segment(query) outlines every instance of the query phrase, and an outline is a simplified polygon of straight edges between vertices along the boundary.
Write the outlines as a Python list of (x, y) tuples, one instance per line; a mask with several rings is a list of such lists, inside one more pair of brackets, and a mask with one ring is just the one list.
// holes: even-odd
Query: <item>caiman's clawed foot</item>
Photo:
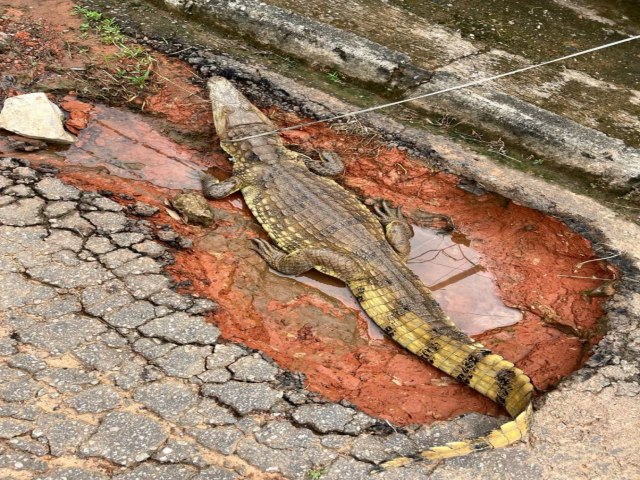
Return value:
[(396, 208), (390, 207), (387, 202), (383, 200), (381, 204), (377, 204), (373, 207), (375, 212), (378, 216), (380, 221), (385, 228), (386, 238), (389, 243), (403, 259), (407, 259), (410, 252), (410, 239), (415, 235), (412, 227), (403, 217), (400, 207)]
[(307, 168), (318, 175), (331, 177), (341, 175), (344, 171), (344, 164), (338, 155), (334, 152), (322, 151), (320, 154), (320, 158), (316, 159), (304, 156), (304, 161)]
[(202, 190), (204, 197), (211, 199), (219, 199), (224, 198), (234, 193), (242, 188), (241, 183), (238, 178), (232, 176), (224, 181), (220, 181), (216, 178), (203, 172), (201, 174)]
[(262, 239), (257, 238), (252, 240), (253, 244), (252, 249), (258, 253), (268, 264), (272, 268), (277, 271), (287, 275), (299, 275), (315, 267), (307, 256), (298, 252), (292, 254), (288, 254), (284, 252), (270, 243)]

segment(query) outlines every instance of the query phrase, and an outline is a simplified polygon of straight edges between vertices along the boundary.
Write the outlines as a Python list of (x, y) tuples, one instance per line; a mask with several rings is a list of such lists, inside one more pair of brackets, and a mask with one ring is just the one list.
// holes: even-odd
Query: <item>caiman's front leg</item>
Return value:
[(264, 240), (260, 239), (253, 239), (254, 245), (254, 250), (259, 253), (272, 268), (284, 274), (296, 276), (301, 274), (314, 268), (319, 268), (323, 271), (332, 275), (346, 282), (357, 277), (360, 271), (359, 264), (348, 255), (328, 249), (320, 248), (308, 248), (299, 250), (288, 254)]
[(374, 210), (379, 217), (380, 221), (385, 228), (386, 238), (389, 243), (404, 260), (408, 258), (410, 251), (410, 239), (415, 235), (412, 227), (404, 218), (401, 212), (400, 208), (391, 209), (385, 200), (379, 205), (374, 205)]
[(338, 155), (332, 152), (322, 151), (324, 152), (320, 152), (320, 158), (316, 159), (306, 156), (304, 156), (304, 162), (308, 169), (317, 174), (323, 176), (333, 177), (342, 174), (344, 171), (344, 164)]
[(219, 199), (224, 198), (247, 186), (246, 178), (242, 176), (232, 176), (225, 180), (221, 181), (210, 175), (203, 173), (201, 174), (202, 190), (203, 194), (206, 198), (213, 199)]

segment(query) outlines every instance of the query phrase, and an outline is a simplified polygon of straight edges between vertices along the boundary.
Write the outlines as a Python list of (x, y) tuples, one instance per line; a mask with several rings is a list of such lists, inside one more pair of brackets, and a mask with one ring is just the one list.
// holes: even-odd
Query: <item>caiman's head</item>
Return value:
[(216, 131), (221, 141), (223, 148), (233, 155), (232, 149), (226, 148), (232, 145), (226, 141), (277, 129), (275, 125), (237, 90), (230, 81), (221, 77), (212, 77), (208, 83), (209, 93), (212, 104), (213, 115)]

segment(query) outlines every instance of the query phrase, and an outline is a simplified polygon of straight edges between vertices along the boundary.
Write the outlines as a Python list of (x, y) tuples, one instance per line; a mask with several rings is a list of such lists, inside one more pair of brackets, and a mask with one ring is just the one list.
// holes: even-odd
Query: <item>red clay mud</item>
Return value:
[[(211, 148), (187, 146), (169, 139), (164, 133), (197, 136), (208, 135), (212, 130), (205, 93), (187, 82), (191, 71), (186, 65), (154, 53), (159, 63), (154, 71), (161, 84), (132, 102), (166, 123), (162, 132), (133, 113), (94, 105), (87, 128), (79, 130), (79, 142), (68, 150), (59, 149), (27, 154), (10, 151), (0, 132), (0, 153), (59, 165), (62, 178), (86, 189), (108, 190), (150, 203), (162, 209), (151, 221), (168, 225), (195, 238), (195, 248), (177, 252), (171, 271), (178, 280), (191, 280), (193, 292), (216, 299), (221, 310), (210, 319), (220, 327), (224, 337), (262, 350), (284, 367), (306, 373), (308, 388), (335, 400), (347, 399), (369, 413), (402, 424), (425, 423), (473, 411), (495, 414), (501, 413), (493, 403), (407, 353), (388, 340), (369, 335), (367, 323), (351, 301), (345, 302), (299, 281), (273, 274), (249, 247), (249, 238), (264, 234), (235, 195), (228, 200), (211, 202), (217, 217), (214, 227), (208, 229), (176, 223), (163, 209), (164, 199), (176, 193), (175, 189), (196, 187), (196, 171), (215, 165), (219, 174), (231, 168), (212, 137)], [(463, 237), (476, 256), (469, 259), (485, 269), (472, 273), (495, 278), (495, 289), (505, 305), (524, 313), (520, 322), (476, 335), (478, 339), (522, 368), (541, 391), (550, 388), (581, 364), (598, 336), (598, 320), (603, 314), (603, 299), (584, 295), (604, 282), (576, 277), (614, 278), (615, 274), (602, 262), (581, 263), (596, 258), (590, 244), (558, 221), (492, 194), (475, 196), (456, 187), (457, 177), (432, 171), (428, 166), (396, 149), (389, 149), (371, 139), (340, 133), (323, 125), (287, 133), (284, 139), (306, 153), (329, 148), (341, 155), (348, 167), (340, 182), (365, 198), (385, 198), (398, 205), (417, 223), (423, 212), (449, 214), (456, 227), (456, 237)], [(41, 32), (43, 40), (51, 37), (48, 23), (41, 21), (41, 30), (30, 30), (18, 38), (20, 52), (9, 59), (19, 77), (46, 78), (47, 51), (51, 58), (63, 58), (57, 45), (30, 44)], [(487, 317), (503, 315), (476, 299), (484, 299), (487, 286), (466, 285), (472, 291), (463, 304), (459, 294), (450, 301), (440, 299), (447, 308)], [(14, 23), (0, 22), (0, 28), (26, 29), (21, 11), (13, 9), (10, 15)], [(270, 109), (266, 112), (280, 123), (297, 121), (294, 116)], [(41, 3), (49, 8), (70, 9), (70, 2), (49, 0)], [(62, 15), (51, 17), (60, 31), (65, 28)], [(25, 56), (30, 52), (39, 55), (36, 68)], [(83, 65), (76, 55), (64, 60), (66, 64)], [(418, 269), (435, 269), (437, 265), (426, 263), (413, 266)], [(446, 278), (432, 281), (447, 292)], [(468, 331), (481, 331), (487, 326), (466, 325)], [(336, 282), (328, 291), (338, 292)], [(70, 23), (77, 27), (75, 16)]]

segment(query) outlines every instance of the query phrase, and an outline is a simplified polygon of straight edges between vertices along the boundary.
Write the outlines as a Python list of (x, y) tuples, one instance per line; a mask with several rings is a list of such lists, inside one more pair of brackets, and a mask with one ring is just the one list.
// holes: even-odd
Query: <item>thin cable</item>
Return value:
[(303, 127), (336, 120), (370, 112), (416, 100), (477, 85), (523, 72), (536, 68), (569, 59), (628, 42), (634, 40), (640, 39), (640, 34), (620, 40), (554, 59), (508, 72), (500, 74), (440, 90), (393, 102), (321, 119), (278, 129), (227, 141), (232, 142), (238, 142), (286, 131), (293, 130)]

